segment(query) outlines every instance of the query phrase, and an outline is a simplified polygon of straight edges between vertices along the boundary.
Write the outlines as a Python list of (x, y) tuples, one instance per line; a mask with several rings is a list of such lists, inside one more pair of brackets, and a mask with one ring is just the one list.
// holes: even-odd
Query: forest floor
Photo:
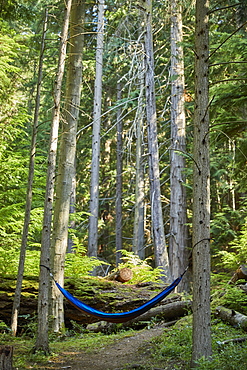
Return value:
[(159, 336), (164, 332), (162, 326), (158, 326), (151, 329), (146, 329), (134, 332), (132, 336), (130, 336), (116, 340), (114, 344), (109, 344), (89, 352), (80, 352), (68, 351), (60, 353), (58, 358), (52, 360), (49, 365), (46, 365), (45, 369), (60, 369), (83, 370), (113, 370), (136, 369), (149, 369), (158, 370), (164, 369), (164, 365), (158, 363), (152, 359), (151, 352), (151, 340)]

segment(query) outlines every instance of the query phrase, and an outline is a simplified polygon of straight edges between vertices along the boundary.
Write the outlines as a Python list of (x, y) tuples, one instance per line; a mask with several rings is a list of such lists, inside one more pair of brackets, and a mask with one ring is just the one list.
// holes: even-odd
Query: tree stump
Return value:
[(131, 280), (133, 276), (132, 270), (128, 268), (122, 268), (119, 272), (117, 276), (116, 280), (121, 282), (123, 283), (127, 282)]
[(111, 274), (107, 276), (106, 277), (107, 280), (116, 280), (123, 283), (127, 282), (131, 280), (133, 276), (133, 273), (131, 269), (126, 267), (116, 271)]
[(11, 370), (13, 369), (12, 365), (13, 351), (13, 346), (5, 345), (7, 346), (0, 346), (0, 369), (3, 370)]

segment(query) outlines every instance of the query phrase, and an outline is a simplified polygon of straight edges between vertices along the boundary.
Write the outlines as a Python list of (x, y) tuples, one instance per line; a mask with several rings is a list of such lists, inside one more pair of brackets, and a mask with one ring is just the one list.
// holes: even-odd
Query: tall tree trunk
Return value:
[[(123, 140), (122, 135), (122, 123), (121, 112), (122, 112), (121, 108), (118, 108), (117, 113), (117, 160), (116, 183), (116, 266), (121, 262), (121, 258), (122, 240), (122, 181), (123, 159), (123, 149), (122, 144)], [(120, 101), (122, 95), (121, 92), (121, 87), (118, 82), (117, 89), (117, 100)]]
[(38, 122), (40, 103), (40, 98), (43, 69), (43, 64), (45, 45), (45, 41), (47, 29), (48, 19), (48, 9), (46, 9), (45, 13), (40, 51), (37, 86), (35, 104), (35, 109), (33, 123), (32, 139), (30, 152), (29, 167), (29, 172), (27, 188), (25, 210), (25, 214), (21, 245), (18, 271), (17, 280), (13, 304), (11, 322), (11, 329), (13, 336), (16, 336), (18, 320), (18, 316), (20, 307), (21, 293), (24, 270), (26, 252), (26, 248), (27, 244), (31, 210), (32, 202), (32, 192), (34, 173), (35, 160), (36, 148), (37, 132)]
[(154, 71), (153, 41), (152, 34), (152, 0), (146, 0), (145, 23), (146, 27), (145, 40), (146, 72), (146, 107), (149, 156), (149, 167), (150, 189), (150, 196), (153, 238), (155, 254), (155, 264), (163, 269), (163, 277), (169, 280), (170, 278), (168, 254), (166, 246), (161, 200), (160, 178), (159, 163), (158, 141), (157, 134), (157, 119), (155, 94)]
[(72, 0), (68, 0), (66, 4), (63, 28), (61, 36), (59, 59), (54, 89), (54, 105), (50, 136), (46, 185), (46, 189), (44, 209), (43, 225), (41, 241), (40, 271), (39, 280), (38, 309), (38, 324), (36, 342), (34, 347), (34, 351), (42, 351), (45, 353), (49, 353), (48, 332), (49, 298), (50, 278), (49, 270), (45, 267), (50, 267), (50, 245), (51, 229), (55, 179), (56, 165), (57, 148), (60, 113), (60, 107), (62, 83), (64, 72), (66, 54), (69, 20)]
[[(72, 187), (73, 183), (75, 170), (76, 138), (80, 102), (82, 78), (82, 59), (84, 39), (84, 24), (85, 4), (84, 0), (72, 0), (69, 34), (69, 45), (68, 68), (66, 79), (65, 96), (65, 110), (61, 136), (61, 140), (58, 163), (58, 171), (56, 179), (56, 196), (54, 209), (53, 230), (51, 244), (51, 263), (55, 280), (63, 287), (64, 282), (64, 270), (65, 258), (68, 242), (68, 232), (69, 220), (70, 202), (73, 189)], [(52, 326), (54, 332), (60, 332), (64, 326), (63, 296), (53, 283), (52, 290)]]
[(93, 123), (92, 146), (91, 180), (90, 189), (90, 215), (89, 220), (88, 243), (88, 256), (97, 256), (98, 238), (98, 224), (99, 202), (99, 175), (100, 153), (100, 136), (101, 116), (102, 94), (102, 80), (103, 58), (104, 25), (104, 0), (98, 0), (98, 14), (97, 37), (96, 60), (96, 72), (94, 94), (94, 118)]
[(209, 94), (208, 90), (209, 78), (208, 74), (209, 60), (209, 19), (208, 21), (209, 4), (209, 0), (196, 0), (196, 7), (195, 48), (195, 102), (194, 125), (194, 144), (193, 153), (195, 164), (194, 163), (193, 186), (193, 287), (193, 338), (192, 365), (195, 365), (197, 360), (203, 357), (208, 358), (212, 355), (211, 340), (210, 299), (210, 180), (209, 157)]
[(135, 193), (135, 208), (134, 221), (133, 244), (133, 252), (139, 256), (141, 260), (145, 259), (144, 238), (144, 230), (145, 194), (144, 173), (143, 152), (143, 146), (144, 128), (143, 124), (144, 106), (144, 95), (145, 81), (144, 72), (145, 68), (144, 63), (144, 46), (141, 42), (142, 53), (140, 59), (139, 76), (140, 90), (139, 94), (137, 111), (135, 119), (136, 121), (136, 170)]
[[(184, 91), (185, 87), (184, 78), (184, 71), (183, 50), (182, 43), (183, 39), (182, 28), (182, 8), (180, 0), (175, 0), (171, 2), (171, 140), (170, 163), (170, 229), (169, 252), (171, 275), (173, 280), (182, 274), (188, 264), (187, 239), (188, 241), (187, 220), (186, 193), (184, 172), (185, 168), (185, 158), (182, 154), (186, 149), (186, 131), (185, 133), (186, 126), (184, 102)], [(178, 291), (189, 290), (187, 274), (177, 288)]]

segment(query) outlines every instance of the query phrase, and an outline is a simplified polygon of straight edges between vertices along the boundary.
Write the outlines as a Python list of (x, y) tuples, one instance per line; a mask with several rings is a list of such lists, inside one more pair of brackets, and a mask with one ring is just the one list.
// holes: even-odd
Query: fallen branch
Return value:
[(218, 341), (217, 344), (221, 345), (225, 345), (231, 343), (241, 343), (247, 340), (247, 337), (242, 337), (240, 338), (236, 338), (230, 339), (223, 341)]
[[(176, 301), (178, 302), (169, 303), (165, 305), (161, 305), (153, 308), (144, 314), (143, 314), (136, 318), (125, 323), (123, 323), (121, 327), (128, 328), (134, 326), (138, 323), (145, 321), (150, 321), (153, 317), (157, 317), (165, 319), (170, 322), (176, 318), (179, 318), (187, 314), (191, 307), (191, 301)], [(91, 324), (87, 326), (87, 330), (95, 332), (105, 331), (109, 331), (117, 325), (115, 324), (101, 322), (97, 324)], [(171, 322), (174, 323), (174, 321)]]
[(247, 316), (244, 315), (234, 310), (228, 309), (222, 306), (220, 306), (216, 308), (215, 314), (216, 316), (221, 318), (222, 320), (223, 321), (228, 323), (233, 326), (242, 328), (243, 330), (247, 331)]

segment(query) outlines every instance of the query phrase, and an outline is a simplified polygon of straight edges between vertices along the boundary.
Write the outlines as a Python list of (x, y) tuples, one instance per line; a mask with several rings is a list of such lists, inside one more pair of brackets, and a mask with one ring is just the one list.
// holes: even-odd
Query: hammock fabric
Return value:
[(98, 310), (84, 303), (75, 297), (62, 287), (55, 281), (55, 283), (63, 295), (68, 299), (71, 304), (81, 311), (87, 314), (100, 319), (106, 321), (114, 323), (122, 323), (133, 319), (141, 315), (149, 310), (158, 303), (162, 300), (173, 291), (180, 282), (184, 274), (184, 272), (180, 277), (175, 280), (166, 288), (160, 293), (150, 300), (144, 304), (137, 308), (127, 312), (117, 313), (106, 313)]

